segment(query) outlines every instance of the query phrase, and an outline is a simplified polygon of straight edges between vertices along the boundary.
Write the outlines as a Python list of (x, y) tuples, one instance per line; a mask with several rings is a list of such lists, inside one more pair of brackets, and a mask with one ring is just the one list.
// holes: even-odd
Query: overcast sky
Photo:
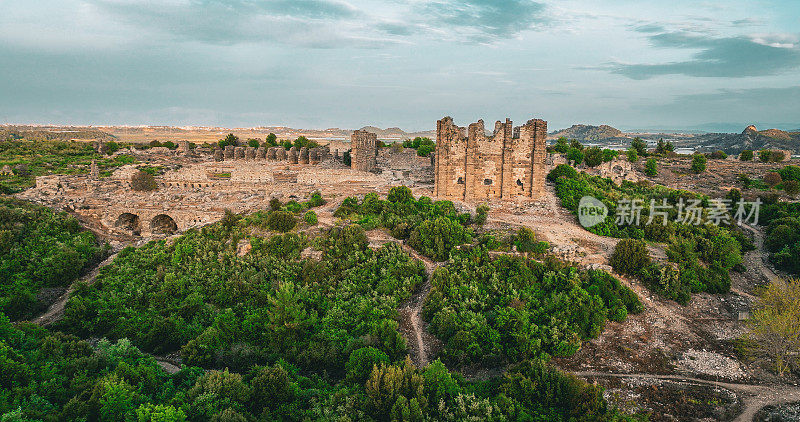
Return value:
[(222, 125), (227, 127), (281, 125), (309, 128), (377, 126), (432, 130), (437, 119), (450, 114), (460, 126), (481, 118), (490, 122), (507, 116), (519, 123), (535, 116), (549, 121), (551, 130), (577, 123), (608, 124), (624, 128), (661, 126), (684, 127), (711, 122), (768, 122), (800, 125), (800, 0), (651, 1), (572, 0), (550, 1), (504, 0), (421, 1), (319, 0), (0, 0), (0, 123)]

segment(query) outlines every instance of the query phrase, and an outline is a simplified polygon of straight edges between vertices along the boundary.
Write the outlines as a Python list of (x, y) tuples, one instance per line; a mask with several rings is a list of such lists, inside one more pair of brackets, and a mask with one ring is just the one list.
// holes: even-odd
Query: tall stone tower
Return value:
[(356, 130), (351, 136), (351, 169), (361, 171), (370, 171), (376, 168), (377, 148), (377, 134), (362, 130)]
[(492, 136), (487, 136), (483, 120), (470, 124), (467, 129), (455, 125), (451, 117), (445, 117), (437, 122), (437, 139), (435, 167), (435, 195), (440, 198), (470, 201), (478, 201), (490, 199), (510, 199), (535, 198), (541, 195), (544, 191), (547, 124), (544, 120), (531, 119), (522, 127), (514, 127), (509, 119), (496, 122)]

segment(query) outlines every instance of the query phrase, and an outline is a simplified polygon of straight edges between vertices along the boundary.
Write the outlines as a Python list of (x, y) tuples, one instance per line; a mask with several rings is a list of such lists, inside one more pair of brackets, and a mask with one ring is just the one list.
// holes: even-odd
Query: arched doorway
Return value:
[(131, 213), (126, 212), (120, 215), (117, 219), (114, 225), (117, 228), (132, 232), (134, 234), (138, 235), (140, 232), (140, 219), (138, 215)]
[(151, 221), (150, 226), (152, 232), (155, 233), (167, 234), (171, 234), (175, 233), (178, 229), (177, 225), (174, 219), (169, 216), (165, 214), (159, 214), (154, 217)]

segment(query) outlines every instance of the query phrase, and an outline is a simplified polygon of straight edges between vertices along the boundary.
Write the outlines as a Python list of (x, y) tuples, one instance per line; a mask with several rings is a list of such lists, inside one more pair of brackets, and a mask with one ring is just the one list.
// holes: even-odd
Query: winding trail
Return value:
[(29, 322), (42, 326), (47, 326), (59, 320), (63, 317), (65, 306), (77, 283), (81, 282), (85, 282), (90, 285), (94, 283), (99, 273), (100, 269), (110, 264), (120, 251), (116, 250), (103, 261), (98, 264), (87, 274), (73, 282), (67, 290), (45, 312)]
[(746, 253), (744, 257), (748, 265), (757, 269), (759, 273), (763, 275), (766, 280), (770, 282), (780, 282), (781, 279), (765, 262), (767, 255), (764, 249), (764, 233), (759, 229), (746, 224), (742, 224), (741, 227), (745, 228), (753, 233), (756, 250)]
[(425, 327), (421, 317), (422, 308), (431, 290), (431, 282), (434, 271), (444, 263), (436, 263), (427, 258), (420, 255), (415, 251), (409, 247), (403, 244), (403, 249), (415, 258), (423, 262), (425, 267), (426, 279), (419, 289), (400, 310), (401, 314), (406, 317), (416, 343), (416, 347), (412, 347), (412, 359), (419, 368), (425, 366), (429, 363), (428, 354), (431, 348), (430, 341), (426, 341), (426, 337), (434, 337), (424, 329)]
[(706, 385), (711, 385), (734, 391), (742, 400), (744, 407), (743, 411), (733, 420), (737, 422), (750, 422), (758, 411), (765, 406), (769, 405), (782, 404), (800, 401), (800, 387), (789, 385), (768, 385), (742, 384), (707, 380), (677, 375), (635, 374), (596, 372), (573, 372), (573, 374), (580, 377), (649, 379), (660, 380), (680, 381)]

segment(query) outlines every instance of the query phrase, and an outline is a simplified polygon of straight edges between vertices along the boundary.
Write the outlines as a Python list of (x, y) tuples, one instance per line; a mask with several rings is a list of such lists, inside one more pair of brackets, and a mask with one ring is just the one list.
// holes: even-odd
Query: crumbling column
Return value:
[(276, 147), (276, 160), (281, 161), (285, 161), (287, 158), (287, 151), (285, 148), (281, 147)]
[(191, 152), (190, 147), (189, 141), (185, 140), (183, 140), (178, 142), (178, 152), (182, 154), (188, 154)]
[(320, 162), (319, 153), (318, 149), (314, 148), (309, 151), (309, 163), (314, 165), (319, 163)]
[(235, 147), (234, 152), (234, 159), (238, 160), (246, 158), (245, 157), (245, 147)]
[(256, 152), (256, 159), (261, 160), (265, 160), (266, 158), (267, 153), (267, 149), (264, 147), (259, 147)]
[(308, 148), (306, 147), (302, 147), (301, 149), (300, 147), (299, 158), (299, 164), (308, 164), (309, 162), (309, 155)]
[(216, 148), (215, 148), (213, 152), (214, 161), (215, 161), (219, 162), (224, 161), (224, 154), (222, 149)]
[(351, 136), (351, 168), (355, 170), (364, 171), (370, 171), (376, 168), (377, 148), (377, 134), (361, 130), (356, 130)]
[(270, 147), (267, 151), (267, 159), (270, 161), (274, 161), (277, 159), (277, 155), (278, 151), (277, 152), (277, 147)]
[(298, 164), (298, 151), (296, 147), (292, 147), (289, 151), (288, 155), (288, 159), (290, 164)]
[(235, 153), (235, 146), (230, 145), (226, 145), (224, 149), (224, 157), (226, 160), (229, 159), (234, 159)]
[(256, 149), (255, 147), (251, 147), (247, 146), (249, 147), (245, 147), (245, 159), (250, 160), (255, 160), (256, 153)]

